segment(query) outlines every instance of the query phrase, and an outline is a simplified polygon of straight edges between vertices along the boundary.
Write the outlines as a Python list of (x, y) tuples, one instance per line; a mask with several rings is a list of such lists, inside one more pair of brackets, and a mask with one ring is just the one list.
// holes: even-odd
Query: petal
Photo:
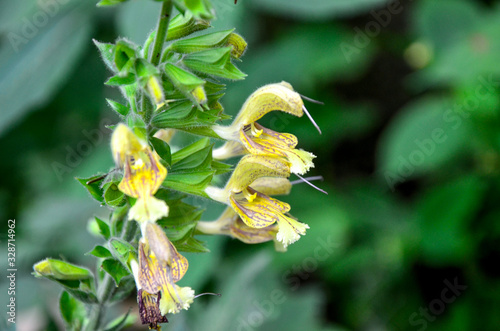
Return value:
[(157, 262), (153, 261), (149, 258), (149, 250), (146, 246), (144, 242), (140, 240), (138, 249), (139, 261), (138, 280), (140, 287), (149, 293), (155, 294), (161, 289), (162, 281), (166, 281), (166, 277), (158, 277), (162, 269), (166, 269), (166, 263), (164, 266), (160, 266)]
[(139, 306), (139, 314), (142, 324), (148, 324), (150, 329), (158, 329), (158, 323), (168, 323), (168, 319), (160, 313), (160, 300), (161, 296), (159, 292), (157, 296), (156, 294), (151, 294), (141, 289), (138, 291), (137, 298)]
[(235, 119), (232, 125), (233, 127), (238, 128), (256, 121), (269, 112), (275, 110), (287, 113), (300, 117), (304, 114), (302, 108), (303, 102), (299, 94), (293, 90), (290, 84), (284, 82), (266, 85), (258, 89), (253, 93), (249, 97), (245, 102), (237, 117)]
[(281, 215), (278, 221), (279, 230), (276, 237), (277, 240), (282, 243), (285, 248), (289, 245), (295, 242), (300, 239), (300, 235), (305, 235), (306, 231), (309, 227), (308, 225), (297, 221), (287, 216)]
[(146, 196), (138, 199), (134, 205), (130, 208), (128, 216), (131, 220), (135, 220), (140, 223), (149, 222), (147, 221), (154, 222), (160, 218), (168, 216), (169, 208), (165, 201), (156, 198), (152, 196)]
[(263, 177), (289, 177), (289, 164), (282, 158), (270, 156), (246, 155), (240, 161), (237, 165), (230, 179), (226, 185), (226, 191), (240, 192), (241, 191), (250, 185), (258, 178)]
[(269, 226), (262, 228), (258, 229), (247, 226), (242, 220), (238, 218), (230, 228), (230, 232), (231, 236), (245, 243), (250, 244), (254, 244), (261, 243), (273, 240), (276, 236), (278, 229), (277, 224), (273, 224)]
[(212, 155), (214, 159), (222, 160), (225, 159), (231, 158), (237, 156), (243, 155), (246, 153), (246, 149), (237, 141), (227, 141), (224, 145), (214, 150), (213, 149)]
[(168, 264), (172, 261), (172, 252), (170, 246), (170, 242), (165, 233), (161, 227), (155, 223), (151, 222), (147, 222), (145, 226), (145, 237), (148, 243), (151, 250), (154, 254), (156, 258)]
[(278, 220), (278, 214), (280, 214), (279, 210), (278, 210), (266, 200), (258, 197), (251, 203), (250, 203), (244, 199), (238, 199), (231, 195), (230, 200), (231, 206), (240, 217), (245, 224), (253, 228), (263, 228), (271, 225)]
[(290, 193), (292, 185), (290, 181), (286, 178), (264, 177), (260, 177), (251, 184), (251, 188), (268, 196), (273, 195), (287, 195)]
[(125, 124), (119, 123), (113, 132), (111, 139), (111, 148), (114, 160), (117, 166), (122, 167), (125, 161), (126, 157), (137, 153), (145, 148), (145, 146), (137, 137)]
[(291, 164), (291, 173), (298, 174), (302, 175), (306, 173), (309, 169), (314, 167), (314, 164), (312, 160), (317, 156), (309, 152), (302, 150), (295, 149), (287, 152), (287, 157)]
[(181, 308), (182, 309), (188, 310), (190, 306), (194, 299), (194, 291), (189, 287), (180, 287), (174, 284), (170, 284), (164, 287), (161, 292), (160, 306), (160, 310), (163, 315), (170, 313), (174, 314), (180, 312)]

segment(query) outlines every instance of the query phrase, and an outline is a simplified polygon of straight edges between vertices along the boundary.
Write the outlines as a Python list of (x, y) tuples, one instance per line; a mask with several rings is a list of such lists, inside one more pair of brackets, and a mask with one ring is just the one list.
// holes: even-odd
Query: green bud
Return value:
[(204, 51), (193, 53), (188, 55), (182, 60), (185, 66), (194, 71), (223, 78), (237, 80), (242, 79), (247, 76), (231, 63), (231, 53), (232, 47), (223, 47), (221, 48), (211, 49)]
[(229, 39), (234, 29), (206, 34), (199, 36), (191, 38), (179, 40), (173, 43), (170, 47), (173, 51), (180, 53), (191, 53), (200, 51), (212, 48), (222, 47), (227, 45)]
[(167, 77), (178, 90), (182, 92), (185, 96), (193, 101), (198, 104), (204, 104), (207, 100), (205, 92), (203, 86), (206, 82), (195, 75), (183, 69), (169, 63), (165, 64), (165, 72)]
[(179, 14), (172, 19), (169, 25), (166, 41), (179, 39), (189, 35), (197, 31), (206, 29), (210, 27), (209, 21), (194, 18), (191, 12), (187, 11), (183, 14)]
[(91, 278), (92, 276), (91, 272), (88, 270), (63, 261), (52, 259), (46, 259), (41, 261), (34, 265), (35, 276), (52, 277), (58, 280), (81, 280)]

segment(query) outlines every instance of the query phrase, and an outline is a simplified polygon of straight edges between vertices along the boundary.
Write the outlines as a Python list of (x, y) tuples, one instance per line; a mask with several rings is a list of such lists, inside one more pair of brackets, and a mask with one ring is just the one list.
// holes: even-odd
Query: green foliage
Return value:
[[(108, 140), (116, 122), (126, 123), (160, 157), (169, 174), (154, 196), (169, 205), (169, 215), (157, 221), (178, 250), (189, 260), (189, 271), (178, 285), (223, 295), (196, 299), (189, 311), (169, 316), (171, 329), (339, 330), (364, 329), (491, 330), (500, 325), (498, 272), (494, 269), (499, 255), (500, 140), (499, 1), (445, 0), (399, 1), (401, 12), (391, 14), (388, 0), (253, 0), (175, 1), (158, 66), (151, 62), (161, 1), (102, 0), (98, 2), (10, 1), (1, 5), (0, 30), (4, 41), (0, 47), (0, 138), (5, 157), (0, 165), (3, 175), (0, 191), (0, 213), (7, 219), (16, 219), (17, 276), (16, 297), (19, 324), (26, 322), (27, 310), (45, 315), (36, 321), (41, 329), (56, 330), (52, 309), (58, 303), (64, 325), (68, 330), (117, 330), (131, 327), (137, 318), (136, 285), (130, 267), (140, 238), (138, 225), (128, 221), (128, 209), (137, 201), (117, 189), (125, 173), (112, 163)], [(203, 190), (209, 185), (223, 186), (234, 166), (212, 159), (212, 151), (222, 143), (211, 125), (228, 122), (256, 87), (285, 79), (300, 93), (325, 103), (324, 107), (305, 101), (305, 105), (324, 132), (319, 137), (307, 119), (271, 113), (258, 122), (266, 127), (299, 136), (299, 146), (316, 154), (314, 174), (326, 179), (316, 184), (330, 193), (327, 197), (300, 183), (283, 200), (291, 205), (290, 215), (309, 224), (307, 234), (284, 254), (273, 251), (273, 244), (249, 245), (225, 237), (202, 236), (195, 230), (197, 222), (217, 219), (224, 207), (208, 201)], [(446, 284), (456, 279), (468, 287), (440, 312), (434, 315)], [(227, 42), (233, 30), (244, 35), (250, 46), (242, 63), (234, 57), (234, 47)], [(112, 306), (96, 328), (87, 322), (100, 302)], [(43, 260), (52, 267), (33, 274), (50, 281), (51, 285), (29, 275), (33, 263), (47, 256), (60, 258)], [(158, 80), (165, 96), (158, 106), (147, 85), (151, 76)], [(177, 135), (170, 141), (159, 139), (163, 129), (176, 129)], [(99, 290), (107, 283), (114, 290), (103, 295)], [(9, 285), (4, 278), (0, 290), (5, 294)], [(345, 53), (341, 45), (350, 45), (352, 53)], [(424, 309), (431, 314), (429, 319), (420, 313)], [(112, 42), (114, 36), (126, 37)]]

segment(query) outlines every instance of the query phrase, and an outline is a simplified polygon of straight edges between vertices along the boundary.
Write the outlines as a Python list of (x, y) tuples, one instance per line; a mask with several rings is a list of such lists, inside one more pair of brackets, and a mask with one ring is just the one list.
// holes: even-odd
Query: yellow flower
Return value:
[[(256, 155), (266, 155), (284, 157), (290, 164), (290, 172), (302, 175), (315, 165), (311, 162), (315, 156), (311, 153), (295, 148), (298, 142), (294, 135), (286, 133), (279, 133), (259, 125), (256, 121), (269, 112), (277, 110), (301, 117), (306, 110), (300, 95), (294, 91), (291, 85), (285, 82), (270, 84), (260, 88), (250, 95), (244, 104), (238, 115), (230, 126), (214, 126), (213, 130), (222, 138), (241, 143), (246, 152)], [(214, 154), (214, 158), (225, 158), (240, 155), (242, 149), (236, 149), (233, 142), (228, 142), (222, 147), (216, 150)]]
[(309, 226), (294, 219), (288, 215), (290, 208), (288, 204), (272, 198), (265, 194), (255, 190), (251, 185), (259, 186), (265, 191), (268, 187), (272, 187), (272, 183), (263, 184), (263, 180), (255, 181), (261, 178), (273, 177), (284, 178), (290, 176), (290, 168), (287, 162), (283, 158), (269, 156), (247, 155), (241, 159), (224, 189), (209, 186), (205, 191), (209, 196), (213, 199), (231, 206), (235, 213), (239, 216), (246, 226), (255, 229), (260, 229), (272, 226), (277, 222), (278, 230), (276, 234), (276, 239), (285, 247), (299, 239), (300, 235), (304, 235)]
[(194, 291), (188, 287), (180, 287), (174, 284), (183, 277), (188, 268), (188, 263), (187, 259), (178, 253), (174, 245), (170, 242), (161, 228), (156, 224), (151, 222), (147, 222), (144, 227), (145, 236), (139, 242), (139, 247), (138, 252), (139, 258), (139, 262), (137, 278), (139, 287), (144, 291), (150, 294), (158, 294), (159, 308), (162, 315), (169, 313), (177, 313), (182, 309), (188, 309), (194, 298)]
[(124, 166), (124, 177), (118, 186), (121, 191), (127, 195), (138, 199), (129, 212), (129, 219), (133, 219), (141, 223), (148, 221), (154, 221), (168, 215), (168, 205), (162, 200), (157, 199), (153, 196), (159, 188), (167, 175), (167, 170), (160, 162), (157, 154), (153, 152), (147, 144), (141, 142), (133, 132), (128, 127), (123, 124), (118, 124), (112, 136), (111, 143), (113, 156), (118, 167)]

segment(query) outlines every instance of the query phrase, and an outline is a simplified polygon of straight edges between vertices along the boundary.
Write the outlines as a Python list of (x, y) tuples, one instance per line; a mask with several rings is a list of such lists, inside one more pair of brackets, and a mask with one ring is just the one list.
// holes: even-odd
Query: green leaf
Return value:
[(222, 162), (218, 161), (212, 161), (211, 164), (211, 168), (216, 171), (214, 175), (218, 175), (226, 173), (232, 171), (232, 167), (230, 164), (226, 164)]
[(146, 60), (141, 58), (139, 58), (135, 63), (135, 71), (138, 77), (141, 78), (148, 78), (152, 76), (158, 76), (159, 72), (157, 68)]
[[(213, 145), (209, 145), (198, 151), (194, 152), (180, 160), (173, 162), (171, 169), (171, 173), (178, 173), (182, 172), (187, 171), (191, 172), (195, 170), (200, 170), (210, 169), (209, 165), (212, 159), (211, 155), (212, 153), (212, 149)], [(202, 139), (207, 139), (206, 137)]]
[(106, 43), (102, 43), (94, 39), (93, 40), (94, 44), (95, 44), (99, 51), (102, 59), (103, 61), (110, 70), (115, 71), (116, 71), (116, 67), (114, 65), (114, 55), (116, 47), (114, 44)]
[(213, 9), (209, 1), (207, 0), (183, 0), (185, 6), (195, 17), (209, 20), (213, 18)]
[(112, 255), (110, 251), (106, 248), (100, 245), (96, 245), (93, 249), (93, 250), (85, 254), (86, 255), (92, 255), (99, 258), (107, 258), (112, 257)]
[(170, 166), (172, 162), (172, 157), (170, 147), (168, 143), (162, 140), (155, 137), (150, 138), (151, 145), (152, 144), (154, 149), (163, 160)]
[(237, 80), (245, 78), (246, 74), (243, 73), (231, 63), (231, 47), (221, 47), (223, 48), (212, 49), (189, 54), (182, 60), (185, 66), (192, 70), (202, 73), (228, 79), (233, 79)]
[(130, 275), (130, 273), (122, 264), (122, 263), (114, 259), (107, 259), (102, 262), (101, 268), (107, 272), (114, 280), (117, 286), (119, 285), (121, 279), (126, 276)]
[(125, 76), (123, 76), (117, 75), (110, 78), (105, 82), (106, 85), (113, 86), (120, 86), (134, 84), (136, 81), (136, 77), (134, 73), (130, 72)]
[(135, 249), (131, 244), (127, 242), (117, 238), (114, 238), (110, 240), (110, 247), (112, 254), (117, 260), (121, 262), (124, 267), (128, 269), (128, 263), (131, 256), (134, 257), (135, 255)]
[(431, 263), (441, 265), (459, 264), (471, 257), (475, 248), (469, 232), (482, 205), (487, 186), (483, 180), (474, 176), (467, 176), (456, 179), (449, 183), (428, 190), (416, 204), (416, 210), (417, 220), (422, 231), (420, 251), (424, 258)]
[(173, 164), (174, 164), (186, 158), (192, 154), (200, 151), (204, 149), (209, 146), (210, 146), (210, 141), (208, 138), (204, 138), (197, 141), (192, 144), (185, 147), (179, 150), (172, 155), (172, 160)]
[(126, 1), (128, 0), (100, 0), (97, 5), (97, 6), (102, 7), (109, 6), (113, 6)]
[[(24, 39), (22, 31), (27, 26), (25, 21), (31, 19), (35, 13), (46, 14), (38, 8), (29, 18), (21, 16), (16, 19), (19, 29), (15, 28), (15, 32), (9, 33), (10, 45), (6, 34), (4, 34), (3, 46), (0, 51), (0, 104), (2, 108), (0, 115), (0, 135), (4, 134), (9, 128), (13, 128), (14, 124), (31, 111), (39, 109), (59, 90), (78, 61), (85, 53), (85, 49), (89, 44), (92, 19), (91, 19), (93, 4), (89, 2), (76, 2), (67, 4), (68, 9), (49, 19), (49, 23), (42, 28), (37, 30), (36, 38)], [(12, 35), (17, 36), (15, 40), (10, 39)]]
[[(275, 0), (271, 1), (263, 0), (254, 0), (251, 5), (261, 10), (265, 10), (273, 14), (300, 19), (309, 20), (327, 19), (335, 17), (349, 17), (360, 13), (367, 12), (375, 8), (380, 7), (388, 2), (385, 0), (312, 0), (307, 1), (297, 0)], [(399, 7), (404, 8), (401, 4)]]
[(176, 52), (181, 53), (190, 53), (197, 52), (208, 49), (213, 48), (225, 46), (229, 38), (229, 35), (235, 30), (233, 29), (228, 30), (206, 34), (190, 38), (179, 40), (171, 44), (170, 49)]
[(126, 202), (124, 193), (119, 190), (117, 185), (116, 184), (111, 182), (104, 185), (104, 200), (107, 205), (111, 207), (116, 207), (123, 206)]
[(188, 10), (183, 14), (179, 14), (173, 18), (170, 22), (168, 29), (167, 36), (167, 41), (178, 39), (186, 36), (198, 31), (211, 27), (208, 21), (204, 20), (195, 19), (192, 14)]
[(137, 48), (135, 45), (128, 41), (121, 39), (116, 44), (114, 56), (114, 65), (122, 75), (126, 76), (132, 68), (136, 57), (137, 57), (135, 49)]
[(204, 83), (206, 82), (195, 75), (187, 71), (172, 64), (168, 63), (165, 66), (165, 72), (170, 79), (171, 79), (175, 86), (182, 85), (189, 89), (192, 89), (200, 85), (206, 84)]
[(203, 171), (191, 173), (169, 174), (163, 184), (164, 187), (179, 191), (204, 197), (208, 197), (204, 191), (205, 189), (210, 183), (213, 177), (213, 171)]
[(134, 315), (130, 315), (130, 308), (127, 313), (122, 316), (117, 318), (109, 323), (108, 324), (105, 329), (105, 331), (118, 331), (131, 326), (135, 323), (136, 319)]
[(120, 283), (120, 284), (113, 294), (112, 298), (109, 300), (112, 302), (119, 302), (124, 300), (128, 298), (130, 295), (132, 291), (136, 290), (136, 283), (134, 278), (133, 275), (131, 275), (121, 278)]
[(104, 193), (103, 189), (101, 188), (101, 184), (104, 178), (104, 176), (99, 174), (86, 178), (80, 178), (76, 177), (77, 180), (86, 188), (93, 198), (99, 202), (103, 203), (104, 201), (103, 195)]
[(114, 111), (120, 115), (125, 117), (126, 116), (127, 116), (130, 110), (130, 108), (115, 101), (110, 99), (106, 99), (107, 102)]
[(196, 239), (190, 235), (189, 236), (186, 240), (181, 240), (181, 242), (173, 242), (177, 249), (180, 251), (192, 253), (207, 253), (211, 251), (205, 246), (204, 242), (201, 241)]
[(386, 180), (388, 185), (393, 189), (395, 184), (430, 171), (440, 169), (445, 163), (450, 162), (461, 153), (466, 151), (469, 133), (469, 127), (460, 113), (453, 111), (453, 100), (434, 97), (427, 97), (409, 105), (402, 110), (386, 130), (380, 143), (379, 163), (379, 171)]
[(59, 303), (59, 308), (67, 330), (81, 330), (85, 320), (86, 316), (86, 312), (85, 305), (78, 301), (74, 298), (67, 292), (63, 291), (60, 298)]
[(105, 221), (104, 221), (97, 217), (94, 217), (95, 220), (98, 226), (100, 234), (107, 240), (110, 238), (110, 229), (109, 224)]

